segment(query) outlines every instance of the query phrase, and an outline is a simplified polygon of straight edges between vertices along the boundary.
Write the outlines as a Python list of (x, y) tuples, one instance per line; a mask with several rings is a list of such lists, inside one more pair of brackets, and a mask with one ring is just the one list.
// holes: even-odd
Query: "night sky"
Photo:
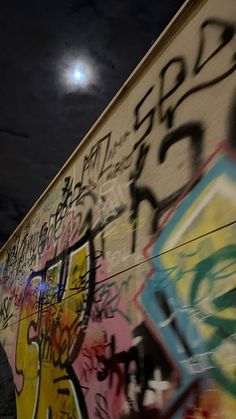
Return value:
[[(133, 70), (183, 3), (181, 0), (39, 0), (2, 0), (0, 4), (1, 81), (0, 86), (0, 209), (0, 247), (5, 242), (47, 186)], [(85, 86), (69, 83), (72, 65), (79, 63), (78, 59), (84, 61), (91, 70), (90, 77)]]

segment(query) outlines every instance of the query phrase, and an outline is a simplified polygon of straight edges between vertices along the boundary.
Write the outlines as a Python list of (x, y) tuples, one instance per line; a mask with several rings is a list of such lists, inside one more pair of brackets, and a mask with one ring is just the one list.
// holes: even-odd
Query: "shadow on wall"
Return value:
[(16, 419), (17, 415), (16, 414), (16, 407), (15, 388), (14, 384), (12, 371), (5, 351), (0, 342), (0, 419)]

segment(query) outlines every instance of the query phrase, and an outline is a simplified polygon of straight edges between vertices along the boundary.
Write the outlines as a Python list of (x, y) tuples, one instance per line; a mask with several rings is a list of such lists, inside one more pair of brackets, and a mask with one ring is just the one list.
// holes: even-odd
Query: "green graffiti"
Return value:
[[(213, 334), (206, 342), (206, 350), (210, 352), (219, 347), (224, 340), (235, 334), (236, 330), (236, 323), (235, 318), (222, 317), (224, 310), (235, 309), (236, 305), (236, 288), (231, 289), (220, 295), (215, 296), (210, 302), (212, 307), (216, 312), (216, 314), (212, 313), (204, 312), (200, 305), (201, 299), (198, 298), (200, 287), (204, 280), (208, 282), (209, 289), (214, 287), (216, 281), (221, 280), (226, 280), (236, 274), (236, 245), (229, 245), (220, 249), (200, 262), (195, 267), (195, 274), (190, 292), (189, 300), (191, 305), (196, 308), (198, 314), (203, 322), (216, 329)], [(215, 367), (211, 372), (218, 383), (227, 391), (234, 396), (236, 395), (236, 378), (231, 378), (225, 374), (218, 364), (216, 359), (214, 359)], [(235, 269), (231, 269), (229, 273), (227, 270), (235, 265)], [(226, 265), (221, 265), (227, 261)]]

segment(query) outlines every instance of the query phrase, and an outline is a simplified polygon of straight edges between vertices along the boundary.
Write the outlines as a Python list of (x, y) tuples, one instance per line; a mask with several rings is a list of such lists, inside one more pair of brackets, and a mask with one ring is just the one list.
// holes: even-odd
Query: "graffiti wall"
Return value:
[(236, 415), (236, 111), (236, 0), (206, 0), (199, 0), (186, 5), (147, 56), (26, 219), (0, 252), (0, 340), (8, 356), (14, 377), (18, 417), (22, 419), (70, 418), (91, 419), (161, 418), (188, 419), (233, 419)]

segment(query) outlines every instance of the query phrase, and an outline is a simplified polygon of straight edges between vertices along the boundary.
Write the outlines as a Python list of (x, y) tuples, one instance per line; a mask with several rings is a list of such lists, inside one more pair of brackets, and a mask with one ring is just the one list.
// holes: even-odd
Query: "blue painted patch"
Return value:
[[(197, 359), (199, 354), (203, 354), (206, 349), (201, 337), (188, 312), (189, 307), (185, 306), (178, 293), (173, 278), (173, 274), (177, 281), (184, 273), (180, 266), (174, 266), (167, 269), (162, 263), (162, 257), (154, 257), (161, 253), (172, 232), (187, 211), (192, 207), (194, 203), (208, 186), (212, 182), (222, 175), (228, 176), (231, 180), (236, 181), (236, 166), (226, 157), (222, 157), (215, 165), (187, 196), (180, 205), (163, 231), (156, 241), (152, 250), (153, 264), (155, 271), (153, 275), (148, 281), (141, 295), (141, 302), (144, 310), (147, 316), (151, 321), (161, 342), (173, 359), (177, 364), (181, 378), (179, 386), (171, 400), (172, 406), (176, 401), (196, 379), (201, 377), (202, 373), (197, 371), (190, 374), (187, 365), (190, 358)], [(182, 412), (178, 411), (173, 418), (181, 418)], [(170, 404), (165, 407), (170, 407)]]

